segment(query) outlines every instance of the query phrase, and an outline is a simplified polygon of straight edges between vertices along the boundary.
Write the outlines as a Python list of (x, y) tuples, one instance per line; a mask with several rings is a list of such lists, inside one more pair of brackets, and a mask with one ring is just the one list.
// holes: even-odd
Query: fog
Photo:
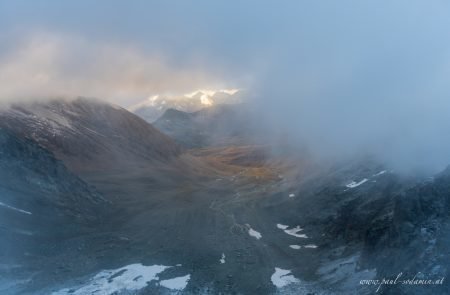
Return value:
[(162, 92), (185, 93), (191, 91), (193, 86), (199, 88), (203, 85), (219, 85), (221, 80), (214, 76), (213, 71), (204, 71), (201, 65), (186, 67), (179, 65), (175, 66), (160, 53), (154, 52), (144, 52), (135, 46), (87, 39), (81, 36), (65, 36), (60, 33), (46, 32), (33, 32), (19, 38), (13, 48), (0, 55), (0, 100), (9, 102), (60, 97), (74, 97), (78, 96), (97, 97), (125, 106), (142, 100), (152, 94)]
[(307, 145), (315, 154), (328, 159), (348, 157), (364, 154), (374, 155), (398, 172), (417, 172), (434, 173), (446, 167), (450, 162), (450, 140), (447, 136), (450, 130), (449, 38), (450, 34), (449, 13), (444, 12), (446, 4), (424, 5), (414, 2), (390, 4), (357, 5), (351, 8), (340, 2), (327, 8), (315, 6), (304, 15), (298, 16), (297, 28), (289, 32), (291, 37), (270, 56), (271, 65), (260, 81), (256, 104), (262, 113), (267, 114), (268, 126), (287, 134), (295, 142)]
[(93, 4), (83, 0), (74, 5), (39, 0), (34, 5), (18, 1), (3, 5), (0, 13), (4, 45), (0, 47), (0, 98), (9, 100), (33, 97), (86, 95), (99, 97), (127, 106), (152, 95), (164, 92), (186, 93), (196, 89), (243, 88), (253, 95), (249, 101), (260, 114), (263, 127), (282, 134), (296, 144), (306, 146), (318, 156), (329, 159), (339, 159), (361, 154), (372, 154), (398, 171), (437, 172), (450, 163), (450, 95), (450, 5), (444, 1), (425, 2), (421, 1), (317, 1), (266, 3), (257, 1), (212, 3), (208, 1), (195, 1), (189, 4), (170, 5), (163, 2), (138, 1), (127, 5), (112, 1)]

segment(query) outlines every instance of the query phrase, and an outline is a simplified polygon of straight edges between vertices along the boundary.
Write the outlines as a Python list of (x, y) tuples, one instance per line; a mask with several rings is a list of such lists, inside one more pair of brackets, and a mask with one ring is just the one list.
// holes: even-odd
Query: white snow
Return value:
[(286, 234), (294, 236), (300, 238), (308, 238), (306, 234), (299, 234), (297, 233), (303, 230), (300, 226), (297, 226), (297, 227), (289, 229), (284, 229), (284, 231)]
[(169, 289), (174, 290), (178, 290), (180, 291), (184, 289), (187, 285), (190, 279), (190, 275), (189, 274), (187, 275), (182, 277), (172, 278), (174, 279), (162, 280), (160, 283), (160, 285)]
[(292, 283), (299, 283), (300, 281), (292, 275), (290, 270), (286, 270), (279, 268), (275, 267), (275, 273), (271, 276), (271, 280), (274, 285), (278, 288), (281, 288), (286, 286)]
[(25, 113), (21, 111), (16, 112), (27, 120), (31, 120), (35, 123), (35, 127), (39, 129), (47, 129), (51, 127), (54, 133), (61, 134), (64, 130), (68, 129), (72, 129), (72, 125), (68, 118), (62, 114), (57, 110), (47, 108), (43, 106), (37, 106), (32, 109), (32, 113)]
[(278, 224), (277, 223), (277, 228), (284, 230), (288, 228), (289, 226), (288, 225)]
[(276, 227), (282, 230), (287, 234), (290, 235), (300, 238), (308, 238), (306, 234), (299, 234), (297, 233), (303, 230), (300, 226), (298, 226), (291, 228), (290, 230), (288, 225), (278, 224), (277, 223)]
[(2, 202), (0, 202), (0, 206), (2, 206), (9, 209), (25, 214), (32, 215), (32, 213), (31, 212), (20, 209), (6, 204)]
[(302, 246), (305, 248), (310, 248), (314, 249), (318, 247), (319, 246), (317, 246), (313, 244), (309, 244), (309, 245)]
[(293, 193), (289, 194), (289, 198), (291, 198), (295, 197), (295, 194), (291, 194)]
[(317, 248), (319, 247), (313, 244), (309, 244), (307, 245), (302, 246), (298, 245), (290, 245), (289, 247), (293, 249), (298, 250), (302, 248), (313, 249)]
[(224, 253), (223, 252), (220, 260), (220, 263), (223, 264), (226, 262), (225, 259), (226, 257)]
[(384, 170), (382, 171), (381, 171), (378, 173), (373, 175), (374, 177), (382, 175), (386, 173), (388, 171)]
[(263, 238), (262, 237), (261, 233), (260, 233), (257, 231), (253, 229), (247, 224), (248, 230), (248, 234), (253, 237), (254, 237), (259, 240), (259, 239)]
[[(88, 282), (77, 288), (67, 288), (51, 293), (54, 295), (60, 295), (69, 294), (73, 295), (96, 294), (111, 294), (129, 291), (137, 291), (147, 286), (149, 282), (159, 279), (157, 275), (170, 267), (170, 266), (157, 265), (145, 266), (139, 263), (140, 264), (132, 264), (118, 269), (110, 270), (104, 270), (100, 272), (88, 281)], [(172, 282), (170, 280), (160, 282), (165, 284), (178, 287), (182, 284), (178, 281)]]
[(347, 188), (354, 188), (359, 186), (368, 181), (367, 177), (366, 179), (365, 177), (364, 179), (357, 183), (358, 182), (353, 181), (346, 185)]

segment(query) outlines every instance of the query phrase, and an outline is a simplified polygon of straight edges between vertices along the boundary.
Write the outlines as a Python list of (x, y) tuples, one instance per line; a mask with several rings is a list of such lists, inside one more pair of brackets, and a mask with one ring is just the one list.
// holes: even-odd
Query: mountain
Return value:
[(192, 92), (193, 93), (178, 96), (158, 95), (153, 96), (142, 102), (130, 107), (129, 110), (143, 118), (149, 122), (153, 122), (161, 116), (167, 109), (174, 109), (186, 112), (194, 112), (204, 108), (220, 104), (234, 104), (242, 102), (242, 91), (235, 89), (225, 89), (221, 90), (200, 90)]
[[(363, 284), (364, 280), (394, 278), (401, 272), (404, 279), (421, 278), (440, 279), (448, 274), (450, 174), (448, 170), (429, 178), (399, 175), (373, 158), (363, 157), (323, 163), (309, 156), (304, 150), (296, 148), (284, 153), (267, 144), (255, 144), (248, 111), (241, 105), (216, 106), (193, 113), (170, 110), (155, 125), (169, 133), (181, 144), (192, 149), (183, 148), (142, 119), (124, 109), (97, 100), (78, 99), (17, 104), (0, 112), (0, 185), (1, 235), (0, 294), (206, 294), (374, 294), (379, 286)], [(381, 286), (381, 294), (449, 294), (450, 285), (445, 279), (442, 285), (424, 286), (398, 285)]]
[(232, 105), (217, 105), (206, 108), (193, 113), (189, 113), (173, 109), (169, 109), (157, 120), (152, 124), (158, 129), (172, 138), (184, 147), (191, 148), (225, 145), (244, 145), (262, 143), (261, 139), (257, 140), (257, 129), (253, 124), (256, 118), (251, 118), (252, 112), (243, 104), (236, 104)]
[(21, 284), (14, 286), (6, 282), (11, 276), (17, 280), (27, 280), (33, 273), (32, 268), (40, 264), (50, 265), (49, 261), (56, 255), (64, 241), (86, 234), (97, 224), (108, 206), (102, 196), (94, 189), (68, 170), (65, 166), (50, 153), (31, 140), (20, 138), (8, 131), (0, 129), (0, 206), (0, 269), (0, 293), (5, 294), (16, 294)]
[[(301, 225), (301, 233), (307, 235), (309, 243), (314, 241), (316, 251), (310, 251), (308, 257), (302, 256), (304, 264), (296, 263), (291, 264), (294, 275), (297, 271), (300, 277), (309, 277), (310, 281), (306, 283), (305, 293), (330, 294), (373, 294), (379, 286), (381, 294), (447, 294), (450, 289), (450, 283), (419, 288), (417, 286), (398, 283), (397, 285), (381, 284), (382, 278), (394, 280), (400, 273), (401, 280), (424, 279), (439, 280), (446, 276), (448, 269), (449, 253), (442, 250), (450, 241), (450, 224), (448, 220), (450, 200), (449, 172), (443, 172), (432, 178), (406, 177), (387, 170), (375, 162), (366, 159), (350, 163), (342, 163), (324, 170), (297, 185), (292, 190), (295, 196), (291, 199), (275, 195), (265, 202), (270, 211), (266, 218), (270, 219), (278, 215), (278, 221), (283, 225)], [(381, 281), (374, 286), (361, 284), (361, 280), (377, 280)], [(294, 293), (299, 290), (300, 286), (290, 289)]]
[(125, 165), (139, 166), (148, 163), (161, 162), (177, 156), (181, 152), (181, 148), (142, 119), (126, 110), (111, 104), (92, 99), (81, 98), (70, 100), (57, 99), (48, 101), (14, 104), (6, 109), (0, 110), (0, 126), (22, 137), (31, 139), (53, 153), (74, 171), (92, 171), (108, 169), (119, 169)]

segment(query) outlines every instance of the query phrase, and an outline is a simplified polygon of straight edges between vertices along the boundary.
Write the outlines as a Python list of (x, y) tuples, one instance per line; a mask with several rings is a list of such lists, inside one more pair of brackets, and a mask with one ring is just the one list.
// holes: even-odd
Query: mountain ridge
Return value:
[(134, 165), (159, 161), (165, 161), (180, 154), (182, 150), (179, 146), (142, 119), (122, 108), (102, 102), (98, 100), (83, 98), (77, 98), (73, 100), (51, 100), (44, 102), (38, 102), (15, 104), (6, 109), (0, 111), (1, 120), (0, 126), (17, 134), (33, 140), (54, 153), (56, 157), (63, 160), (68, 167), (76, 171), (87, 170), (94, 170), (100, 167), (120, 168), (121, 165)]

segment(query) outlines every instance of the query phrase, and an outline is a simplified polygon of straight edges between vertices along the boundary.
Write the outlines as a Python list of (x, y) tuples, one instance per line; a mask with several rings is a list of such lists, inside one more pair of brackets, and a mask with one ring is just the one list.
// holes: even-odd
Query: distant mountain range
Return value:
[(147, 121), (152, 122), (159, 118), (167, 109), (174, 109), (186, 112), (194, 112), (206, 107), (208, 107), (220, 104), (234, 104), (242, 102), (243, 91), (236, 89), (224, 89), (222, 90), (198, 90), (188, 94), (175, 96), (165, 95), (157, 95), (149, 97), (148, 99), (129, 108), (130, 111), (138, 115)]
[(254, 124), (256, 118), (251, 117), (254, 115), (246, 104), (221, 105), (219, 104), (190, 113), (173, 109), (169, 109), (157, 120), (152, 124), (158, 129), (165, 134), (172, 138), (181, 145), (188, 148), (215, 146), (240, 145), (263, 143), (263, 137), (258, 133), (259, 129)]

